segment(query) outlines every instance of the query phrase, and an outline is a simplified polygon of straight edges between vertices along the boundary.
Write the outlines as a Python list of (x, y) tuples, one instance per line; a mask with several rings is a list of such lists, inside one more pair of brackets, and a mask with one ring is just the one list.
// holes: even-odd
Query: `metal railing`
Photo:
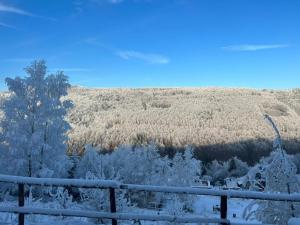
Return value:
[[(117, 225), (118, 220), (155, 221), (164, 221), (182, 223), (217, 223), (223, 225), (255, 225), (252, 223), (236, 223), (232, 222), (227, 218), (228, 198), (253, 199), (275, 201), (283, 201), (300, 202), (300, 194), (282, 194), (266, 193), (250, 191), (225, 190), (201, 188), (181, 187), (159, 186), (148, 185), (126, 184), (111, 180), (94, 180), (72, 179), (42, 178), (24, 177), (16, 176), (0, 175), (0, 182), (10, 183), (18, 185), (18, 207), (4, 206), (0, 206), (0, 212), (13, 213), (18, 214), (18, 225), (24, 225), (25, 217), (26, 214), (34, 214), (54, 216), (67, 216), (106, 219), (112, 219), (112, 225)], [(220, 218), (206, 218), (195, 216), (191, 216), (157, 215), (149, 215), (133, 213), (117, 213), (116, 190), (117, 189), (152, 192), (174, 193), (179, 194), (203, 195), (216, 196), (220, 197)], [(51, 209), (29, 207), (25, 206), (25, 185), (49, 186), (87, 188), (93, 188), (108, 189), (110, 205), (110, 212), (102, 212), (86, 210)]]

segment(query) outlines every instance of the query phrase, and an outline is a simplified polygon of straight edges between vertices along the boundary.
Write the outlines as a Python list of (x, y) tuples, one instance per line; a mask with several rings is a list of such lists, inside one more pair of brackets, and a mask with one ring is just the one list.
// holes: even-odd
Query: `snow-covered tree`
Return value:
[(202, 166), (201, 161), (198, 160), (194, 158), (193, 153), (193, 149), (191, 146), (187, 146), (183, 153), (177, 152), (171, 162), (172, 166), (172, 170), (170, 170), (170, 174), (168, 175), (169, 179), (168, 181), (168, 185), (173, 186), (185, 186), (189, 187), (195, 185), (199, 182), (200, 176), (202, 173)]
[(47, 69), (45, 61), (40, 61), (35, 61), (28, 67), (25, 70), (28, 76), (24, 78), (17, 77), (14, 79), (10, 78), (6, 78), (6, 83), (10, 92), (10, 95), (1, 106), (1, 109), (4, 113), (4, 117), (0, 124), (1, 129), (0, 134), (0, 140), (7, 150), (5, 154), (5, 160), (9, 161), (10, 165), (4, 167), (0, 166), (0, 173), (39, 177), (44, 177), (65, 176), (67, 173), (68, 162), (66, 154), (66, 131), (70, 128), (68, 123), (64, 119), (68, 109), (72, 108), (72, 103), (67, 100), (63, 101), (61, 98), (66, 95), (69, 87), (68, 78), (61, 72), (46, 76)]
[(215, 185), (220, 185), (224, 184), (224, 182), (225, 178), (229, 177), (229, 174), (228, 167), (226, 164), (226, 163), (219, 162), (216, 160), (214, 160), (210, 163), (209, 163), (206, 169), (206, 175), (212, 178), (209, 180)]
[[(107, 162), (105, 161), (106, 156), (102, 154), (99, 154), (97, 150), (88, 144), (85, 148), (86, 149), (84, 154), (79, 161), (75, 171), (75, 177), (78, 178), (85, 179), (88, 173), (91, 174), (96, 177), (104, 179), (115, 179), (114, 174), (115, 173), (111, 170), (111, 176), (105, 176), (103, 172), (104, 172), (104, 168), (106, 167), (106, 163), (105, 165), (103, 164)], [(110, 165), (111, 169), (113, 165)]]
[[(142, 184), (169, 186), (192, 186), (196, 184), (200, 177), (201, 171), (201, 162), (193, 158), (193, 151), (189, 146), (184, 153), (177, 153), (173, 159), (160, 156), (157, 146), (153, 143), (149, 144), (149, 145), (137, 147), (127, 146), (120, 146), (111, 153), (109, 154), (99, 154), (96, 149), (89, 146), (86, 147), (86, 151), (78, 164), (76, 171), (75, 176), (79, 178), (86, 178), (86, 176), (100, 179), (111, 179), (118, 180), (125, 183)], [(149, 202), (153, 202), (164, 205), (173, 196), (163, 193), (133, 191), (128, 191), (124, 196), (128, 201), (143, 207), (149, 206)], [(178, 198), (184, 203), (185, 209), (192, 210), (193, 196), (181, 195)], [(96, 194), (94, 193), (88, 193), (88, 195)], [(100, 192), (96, 195), (100, 196)]]
[(228, 164), (227, 168), (228, 166), (229, 177), (241, 177), (247, 174), (249, 168), (246, 162), (241, 161), (241, 160), (236, 157), (234, 157), (230, 159), (227, 164)]
[[(171, 167), (166, 177), (166, 185), (171, 186), (183, 186), (190, 187), (196, 185), (198, 185), (201, 177), (202, 171), (202, 162), (194, 158), (193, 149), (191, 146), (187, 146), (182, 154), (181, 152), (176, 153), (174, 157), (171, 161)], [(189, 211), (194, 211), (194, 203), (196, 199), (194, 195), (177, 194), (177, 198), (183, 203), (184, 210)], [(170, 194), (169, 199), (171, 195)]]
[[(297, 170), (295, 165), (287, 154), (283, 150), (277, 149), (272, 156), (273, 159), (271, 164), (269, 164), (265, 171), (266, 183), (265, 192), (281, 193), (294, 193), (299, 191), (299, 184), (296, 175)], [(257, 216), (265, 223), (286, 224), (290, 217), (295, 216), (295, 213), (299, 214), (299, 210), (296, 212), (295, 203), (287, 202), (279, 202), (268, 201), (264, 202), (261, 202), (258, 208), (257, 212)]]
[[(117, 170), (115, 173), (114, 166), (110, 160), (110, 155), (101, 154), (94, 148), (90, 146), (85, 146), (86, 151), (80, 160), (77, 166), (75, 173), (75, 177), (79, 178), (93, 180), (98, 179), (120, 180)], [(81, 200), (86, 206), (95, 210), (105, 211), (109, 211), (110, 207), (108, 189), (88, 188), (79, 188), (79, 192)], [(125, 195), (126, 191), (122, 190), (116, 189), (116, 196), (118, 211), (124, 211), (128, 210), (131, 206), (130, 199)], [(91, 220), (98, 223), (104, 223), (104, 220)]]
[[(269, 193), (292, 193), (299, 192), (300, 190), (299, 182), (296, 175), (297, 169), (292, 160), (292, 156), (286, 154), (286, 152), (282, 149), (275, 149), (270, 156), (261, 161), (259, 165), (257, 165), (249, 171), (247, 178), (251, 190), (262, 191)], [(290, 202), (268, 201), (254, 201), (246, 208), (245, 215), (246, 218), (250, 218), (254, 216), (264, 223), (276, 224), (281, 225), (286, 225), (289, 218), (300, 215), (300, 209), (298, 204)]]
[[(77, 174), (79, 174), (83, 171), (91, 171), (98, 176), (105, 177), (105, 179), (116, 179), (125, 183), (161, 185), (165, 185), (167, 181), (166, 178), (169, 168), (169, 160), (160, 156), (156, 145), (152, 143), (146, 146), (135, 147), (129, 146), (120, 146), (114, 150), (111, 154), (99, 154), (89, 148), (82, 160), (79, 164), (79, 170)], [(132, 202), (141, 206), (146, 206), (150, 201), (162, 202), (162, 194), (157, 193), (130, 191), (127, 194), (127, 198)], [(84, 163), (81, 162), (87, 161)]]
[(297, 173), (300, 174), (300, 154), (298, 153), (294, 155), (293, 160), (294, 163), (297, 167)]
[[(281, 138), (278, 130), (275, 124), (269, 116), (265, 116), (266, 120), (270, 123), (276, 133), (276, 137), (273, 145), (274, 149), (270, 156), (259, 166), (254, 169), (255, 174), (259, 174), (258, 180), (263, 180), (265, 184), (262, 188), (263, 192), (274, 193), (286, 193), (290, 194), (292, 193), (299, 192), (300, 190), (299, 182), (296, 175), (297, 173), (297, 168), (293, 161), (291, 156), (287, 155), (281, 144)], [(264, 201), (257, 201), (258, 206), (256, 210), (251, 212), (252, 210), (246, 209), (250, 211), (248, 217), (254, 214), (258, 219), (264, 223), (276, 224), (281, 225), (286, 225), (290, 217), (299, 216), (300, 212), (299, 206), (297, 206), (292, 202)]]

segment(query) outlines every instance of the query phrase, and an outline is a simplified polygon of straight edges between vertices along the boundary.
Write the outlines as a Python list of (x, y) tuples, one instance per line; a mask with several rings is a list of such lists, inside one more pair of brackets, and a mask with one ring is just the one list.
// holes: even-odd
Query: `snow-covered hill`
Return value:
[[(243, 89), (205, 88), (136, 89), (94, 89), (72, 88), (68, 97), (74, 101), (76, 107), (69, 113), (69, 120), (73, 128), (69, 135), (71, 146), (80, 147), (87, 143), (92, 143), (106, 149), (111, 149), (120, 144), (134, 144), (145, 143), (153, 140), (163, 147), (172, 148), (181, 148), (187, 144), (191, 144), (203, 152), (206, 148), (211, 150), (207, 155), (222, 151), (232, 155), (238, 152), (246, 152), (250, 149), (262, 152), (270, 150), (273, 132), (263, 120), (263, 114), (267, 113), (272, 117), (280, 129), (287, 150), (291, 152), (298, 150), (300, 135), (300, 112), (299, 108), (300, 104), (299, 91), (295, 90), (287, 91), (278, 91)], [(246, 160), (250, 156), (246, 155), (239, 156)], [(225, 153), (213, 155), (220, 158)], [(204, 155), (199, 156), (204, 160)]]
[[(141, 144), (153, 141), (168, 149), (182, 149), (185, 145), (190, 144), (196, 147), (196, 156), (205, 161), (213, 159), (226, 160), (232, 156), (237, 155), (246, 162), (253, 163), (262, 155), (267, 155), (271, 147), (272, 131), (263, 120), (263, 114), (267, 113), (272, 117), (280, 129), (284, 141), (285, 149), (292, 154), (298, 151), (300, 136), (300, 90), (289, 90), (283, 91), (223, 88), (176, 88), (126, 89), (91, 89), (79, 87), (74, 87), (69, 92), (68, 98), (74, 101), (75, 107), (69, 114), (68, 119), (73, 129), (69, 132), (69, 149), (81, 151), (85, 144), (93, 144), (110, 151), (120, 144)], [(0, 100), (5, 97), (8, 93), (1, 93)]]

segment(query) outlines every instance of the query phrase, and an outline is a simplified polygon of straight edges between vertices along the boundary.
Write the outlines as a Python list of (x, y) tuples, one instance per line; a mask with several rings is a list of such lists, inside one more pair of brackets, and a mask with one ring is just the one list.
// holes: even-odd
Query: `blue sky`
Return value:
[(5, 88), (4, 78), (8, 76), (25, 76), (23, 68), (35, 59), (46, 59), (49, 72), (63, 69), (69, 77), (72, 84), (93, 87), (177, 87), (200, 86), (242, 87), (265, 88), (291, 88), (300, 86), (300, 0), (294, 0), (42, 0), (0, 0), (0, 90)]

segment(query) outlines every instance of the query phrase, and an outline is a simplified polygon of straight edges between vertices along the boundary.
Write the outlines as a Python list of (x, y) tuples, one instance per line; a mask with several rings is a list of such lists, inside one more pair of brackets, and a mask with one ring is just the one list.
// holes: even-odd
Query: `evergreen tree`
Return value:
[(25, 70), (28, 76), (24, 78), (17, 77), (14, 79), (10, 78), (6, 78), (6, 83), (10, 92), (10, 95), (1, 106), (1, 109), (4, 113), (4, 117), (0, 124), (0, 140), (7, 150), (2, 152), (5, 156), (4, 160), (9, 161), (10, 165), (0, 167), (0, 173), (4, 173), (34, 177), (53, 177), (64, 176), (68, 173), (66, 167), (69, 166), (66, 154), (66, 133), (70, 127), (64, 119), (68, 109), (72, 108), (72, 102), (60, 99), (67, 94), (67, 91), (70, 86), (67, 78), (62, 72), (58, 72), (54, 75), (46, 75), (46, 62), (42, 60), (40, 61), (35, 61), (28, 67)]

